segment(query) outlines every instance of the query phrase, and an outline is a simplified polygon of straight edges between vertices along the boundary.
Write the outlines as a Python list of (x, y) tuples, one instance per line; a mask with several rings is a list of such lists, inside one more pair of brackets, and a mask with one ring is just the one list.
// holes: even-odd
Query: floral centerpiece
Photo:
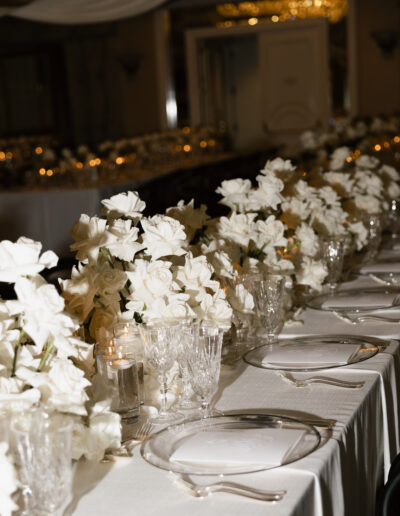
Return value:
[[(0, 282), (13, 283), (16, 299), (0, 300), (0, 408), (3, 417), (27, 410), (33, 407), (40, 407), (50, 413), (55, 412), (61, 413), (73, 423), (72, 453), (74, 460), (84, 456), (92, 460), (100, 460), (104, 455), (105, 449), (119, 448), (121, 435), (118, 415), (109, 410), (109, 403), (105, 400), (95, 403), (91, 390), (91, 380), (94, 374), (92, 348), (75, 335), (80, 326), (78, 320), (65, 310), (65, 302), (54, 286), (46, 282), (40, 274), (43, 269), (54, 267), (59, 259), (51, 250), (41, 254), (41, 244), (21, 236), (16, 243), (5, 240), (0, 243)], [(0, 469), (12, 468), (10, 458), (6, 454), (5, 443), (0, 443)], [(13, 493), (16, 483), (12, 484), (10, 475), (10, 484), (1, 485), (0, 497)], [(2, 502), (1, 507), (12, 511), (13, 506), (11, 502), (7, 504)]]
[[(79, 264), (72, 271), (71, 279), (61, 281), (62, 291), (68, 308), (86, 329), (89, 339), (94, 343), (110, 336), (114, 324), (125, 321), (134, 321), (138, 324), (159, 320), (176, 320), (188, 317), (214, 321), (225, 327), (230, 327), (232, 310), (218, 281), (213, 280), (214, 269), (205, 256), (195, 254), (196, 248), (191, 244), (203, 226), (207, 217), (204, 208), (195, 209), (192, 201), (187, 206), (182, 203), (170, 209), (166, 215), (142, 216), (145, 204), (135, 192), (127, 192), (102, 201), (104, 207), (101, 217), (89, 217), (83, 214), (73, 227), (71, 233), (75, 241), (71, 248), (75, 250)], [(154, 376), (146, 371), (146, 399), (156, 401), (159, 395)]]

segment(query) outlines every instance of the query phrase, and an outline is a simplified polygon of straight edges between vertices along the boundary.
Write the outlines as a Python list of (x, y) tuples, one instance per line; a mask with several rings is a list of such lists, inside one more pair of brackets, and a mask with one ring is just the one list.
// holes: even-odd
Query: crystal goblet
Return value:
[(345, 242), (342, 238), (328, 237), (320, 240), (320, 254), (323, 262), (327, 268), (328, 274), (326, 279), (330, 287), (331, 291), (335, 290), (342, 273), (343, 269)]
[(15, 417), (11, 424), (11, 437), (14, 456), (19, 472), (25, 507), (23, 513), (30, 516), (53, 515), (60, 515), (71, 495), (72, 475), (71, 449), (72, 427), (65, 417), (60, 415), (50, 415), (40, 409), (36, 409)]
[(268, 274), (261, 280), (254, 281), (252, 290), (261, 330), (264, 329), (267, 331), (267, 343), (273, 343), (276, 339), (276, 334), (283, 317), (283, 311), (284, 289), (286, 281), (285, 276), (277, 274)]
[(151, 422), (155, 424), (161, 424), (175, 422), (183, 417), (171, 408), (167, 409), (167, 395), (168, 389), (167, 378), (167, 374), (174, 364), (177, 357), (177, 351), (176, 340), (179, 327), (179, 323), (168, 323), (164, 321), (158, 321), (146, 326), (140, 326), (140, 330), (144, 346), (145, 355), (148, 363), (158, 374), (158, 379), (160, 387), (161, 399), (161, 405), (157, 416), (151, 418)]
[(217, 326), (212, 324), (203, 324), (198, 330), (192, 333), (191, 347), (188, 353), (188, 364), (193, 390), (201, 398), (201, 406), (204, 418), (210, 417), (212, 413), (211, 406), (211, 401), (217, 390), (220, 373), (223, 330)]
[(199, 403), (192, 399), (193, 392), (188, 364), (188, 353), (190, 352), (193, 336), (195, 334), (199, 331), (199, 321), (195, 320), (192, 318), (179, 319), (179, 327), (177, 337), (177, 359), (180, 371), (182, 386), (182, 391), (177, 403), (176, 402), (175, 407), (178, 411), (187, 413), (200, 409)]

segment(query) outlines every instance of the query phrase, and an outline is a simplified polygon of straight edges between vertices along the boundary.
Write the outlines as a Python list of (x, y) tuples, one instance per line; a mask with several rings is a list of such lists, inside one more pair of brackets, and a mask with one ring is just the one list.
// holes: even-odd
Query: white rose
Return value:
[(40, 242), (36, 242), (26, 237), (20, 237), (15, 243), (5, 240), (0, 243), (0, 282), (15, 282), (20, 276), (32, 276), (36, 275), (45, 268), (50, 268), (55, 266), (58, 262), (58, 258), (51, 250), (44, 253), (39, 257), (42, 246)]
[(302, 220), (306, 220), (309, 216), (311, 214), (311, 210), (306, 200), (301, 200), (294, 197), (292, 197), (282, 203), (282, 208), (283, 212), (288, 212), (299, 217)]
[(82, 214), (77, 222), (73, 226), (70, 233), (75, 242), (75, 243), (70, 246), (71, 251), (77, 251), (76, 256), (79, 261), (89, 260), (89, 262), (96, 262), (97, 260), (100, 248), (105, 247), (112, 242), (115, 238), (107, 229), (107, 221), (96, 217), (90, 217), (86, 214)]
[(385, 175), (394, 181), (396, 181), (400, 180), (400, 173), (393, 167), (385, 164), (380, 167), (380, 168), (378, 172), (382, 175)]
[(350, 179), (350, 174), (341, 172), (336, 172), (330, 171), (323, 174), (323, 179), (332, 184), (340, 185), (347, 193), (351, 192), (354, 184), (354, 180)]
[(295, 234), (295, 238), (300, 241), (300, 249), (303, 255), (312, 257), (316, 255), (319, 250), (319, 240), (317, 235), (309, 225), (303, 223), (297, 227)]
[(388, 187), (387, 188), (387, 195), (388, 195), (390, 199), (396, 199), (400, 197), (400, 187), (397, 182), (391, 181)]
[(355, 237), (355, 241), (357, 250), (360, 251), (368, 241), (368, 232), (363, 223), (361, 222), (358, 222), (354, 223), (349, 223), (347, 226), (349, 230)]
[(285, 246), (287, 242), (287, 239), (284, 234), (286, 227), (281, 221), (275, 219), (275, 215), (271, 215), (265, 220), (258, 220), (256, 223), (256, 228), (258, 232), (256, 244), (259, 249), (266, 245), (271, 245), (277, 247)]
[(278, 157), (273, 160), (268, 160), (265, 165), (263, 170), (262, 168), (261, 172), (262, 174), (266, 174), (266, 175), (270, 172), (274, 173), (277, 172), (283, 171), (284, 172), (289, 172), (294, 171), (296, 167), (292, 164), (290, 160), (283, 160), (282, 158)]
[(376, 214), (381, 212), (381, 205), (379, 200), (375, 197), (371, 195), (360, 195), (356, 194), (354, 200), (356, 207), (368, 213), (372, 214)]
[(173, 276), (171, 270), (171, 262), (163, 261), (158, 261), (148, 262), (145, 260), (135, 260), (134, 264), (131, 265), (130, 270), (126, 273), (131, 283), (131, 294), (128, 299), (136, 300), (140, 300), (149, 306), (155, 298), (163, 296), (177, 288), (173, 281)]
[(376, 158), (372, 156), (365, 155), (361, 155), (356, 161), (356, 166), (360, 168), (372, 170), (377, 168), (379, 164), (379, 160)]
[(125, 217), (133, 220), (135, 223), (143, 217), (142, 213), (146, 206), (145, 202), (141, 200), (137, 192), (128, 191), (128, 192), (115, 195), (108, 199), (101, 201), (104, 206), (102, 213), (104, 215), (109, 219), (116, 219), (121, 217)]
[(255, 233), (254, 220), (257, 214), (237, 214), (233, 213), (228, 217), (221, 217), (218, 222), (217, 226), (219, 234), (225, 239), (232, 240), (238, 244), (247, 247), (250, 240), (255, 238)]
[(211, 277), (214, 271), (211, 265), (207, 262), (207, 258), (205, 256), (201, 256), (194, 258), (190, 252), (185, 258), (185, 265), (177, 268), (176, 278), (179, 284), (189, 290), (192, 289), (197, 289), (201, 287), (209, 287), (215, 290), (218, 286), (218, 282), (212, 281)]
[(304, 257), (300, 267), (296, 272), (296, 279), (299, 284), (309, 285), (312, 289), (320, 290), (323, 282), (327, 274), (327, 269), (321, 261), (315, 260), (309, 257)]
[(346, 164), (346, 158), (351, 157), (352, 153), (348, 147), (338, 147), (331, 155), (331, 160), (330, 158), (329, 168), (336, 171), (342, 169)]
[(258, 189), (256, 189), (249, 194), (249, 200), (256, 204), (258, 202), (260, 209), (271, 208), (276, 210), (278, 206), (284, 199), (280, 192), (284, 189), (284, 183), (271, 171), (265, 170), (263, 175), (259, 175), (256, 177), (258, 184)]
[(221, 183), (221, 186), (216, 189), (216, 193), (218, 193), (224, 197), (219, 202), (229, 207), (234, 211), (241, 212), (246, 211), (247, 199), (248, 199), (247, 195), (250, 191), (252, 187), (250, 179), (246, 179), (236, 178), (238, 179), (226, 180)]
[(111, 255), (126, 261), (132, 261), (136, 253), (143, 249), (144, 245), (137, 242), (139, 231), (137, 227), (132, 227), (132, 220), (127, 220), (117, 219), (110, 222), (109, 231), (115, 238), (107, 245), (107, 249), (110, 251)]
[(185, 228), (185, 232), (190, 240), (192, 239), (196, 231), (203, 228), (209, 218), (206, 212), (208, 207), (205, 205), (201, 205), (199, 209), (194, 209), (194, 200), (192, 199), (186, 206), (182, 199), (178, 203), (176, 207), (167, 208), (166, 214), (171, 217), (179, 221)]
[(152, 261), (161, 257), (173, 255), (180, 256), (186, 253), (183, 247), (186, 243), (186, 236), (183, 225), (173, 218), (163, 215), (156, 215), (148, 219), (142, 219), (141, 223), (144, 231), (143, 239), (143, 243), (145, 247), (145, 253), (151, 256)]

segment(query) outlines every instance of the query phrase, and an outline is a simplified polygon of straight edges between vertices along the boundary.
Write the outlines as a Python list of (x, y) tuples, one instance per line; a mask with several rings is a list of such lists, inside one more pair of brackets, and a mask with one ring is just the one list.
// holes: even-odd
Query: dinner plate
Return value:
[[(326, 293), (317, 295), (309, 299), (305, 304), (309, 307), (318, 310), (326, 311), (347, 312), (366, 312), (374, 310), (400, 307), (400, 289), (396, 287), (389, 286), (385, 287), (374, 287), (355, 289), (343, 290), (332, 293)], [(369, 298), (371, 302), (366, 302)]]
[[(231, 475), (248, 473), (270, 469), (299, 460), (313, 451), (319, 446), (321, 437), (319, 433), (314, 427), (299, 420), (283, 416), (252, 413), (254, 414), (233, 414), (194, 420), (170, 426), (152, 435), (144, 441), (141, 447), (141, 455), (149, 463), (159, 468), (181, 474), (198, 475)], [(268, 455), (276, 456), (277, 443), (290, 443), (280, 463), (271, 464)], [(193, 444), (192, 449), (188, 451), (188, 445)], [(257, 457), (254, 461), (248, 457)]]
[(280, 340), (275, 343), (262, 345), (246, 353), (243, 357), (244, 361), (256, 367), (275, 370), (298, 371), (311, 371), (341, 367), (361, 362), (374, 356), (385, 343), (380, 339), (372, 337), (364, 337), (340, 335), (329, 336), (301, 337), (297, 338)]

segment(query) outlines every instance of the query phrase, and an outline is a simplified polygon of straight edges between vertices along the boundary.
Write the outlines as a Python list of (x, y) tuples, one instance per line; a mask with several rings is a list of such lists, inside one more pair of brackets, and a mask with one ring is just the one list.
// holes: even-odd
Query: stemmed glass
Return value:
[(199, 321), (195, 320), (192, 318), (179, 319), (179, 326), (177, 338), (177, 358), (180, 371), (182, 386), (182, 391), (178, 401), (175, 405), (176, 409), (181, 412), (189, 412), (200, 409), (197, 401), (192, 400), (193, 393), (188, 364), (188, 355), (194, 334), (198, 333), (199, 329)]
[(211, 401), (218, 388), (220, 372), (223, 330), (217, 326), (212, 324), (203, 323), (198, 330), (191, 332), (191, 344), (188, 353), (188, 366), (191, 377), (192, 386), (194, 391), (200, 398), (203, 418), (209, 418), (212, 414), (211, 406)]
[(336, 289), (339, 280), (343, 270), (344, 254), (344, 240), (339, 238), (330, 237), (328, 238), (321, 239), (320, 244), (320, 252), (322, 261), (326, 265), (328, 272), (327, 281), (332, 292)]
[(50, 415), (40, 409), (36, 409), (15, 417), (11, 424), (11, 435), (13, 452), (19, 472), (25, 507), (22, 514), (29, 516), (60, 515), (71, 495), (72, 477), (71, 446), (72, 426), (62, 415)]
[(177, 351), (176, 340), (179, 328), (179, 323), (168, 323), (164, 321), (158, 321), (146, 326), (141, 325), (140, 330), (144, 346), (144, 350), (147, 361), (152, 368), (157, 372), (161, 395), (161, 406), (158, 415), (151, 418), (151, 422), (155, 424), (161, 424), (175, 422), (179, 419), (182, 419), (182, 415), (176, 412), (172, 409), (167, 409), (167, 393), (168, 389), (167, 380), (167, 372), (171, 369), (175, 362), (177, 357)]
[(254, 281), (252, 291), (258, 317), (260, 323), (260, 327), (266, 329), (267, 333), (267, 343), (272, 344), (276, 339), (276, 333), (281, 323), (283, 315), (283, 311), (284, 289), (286, 280), (285, 276), (277, 274), (268, 274), (264, 279)]

